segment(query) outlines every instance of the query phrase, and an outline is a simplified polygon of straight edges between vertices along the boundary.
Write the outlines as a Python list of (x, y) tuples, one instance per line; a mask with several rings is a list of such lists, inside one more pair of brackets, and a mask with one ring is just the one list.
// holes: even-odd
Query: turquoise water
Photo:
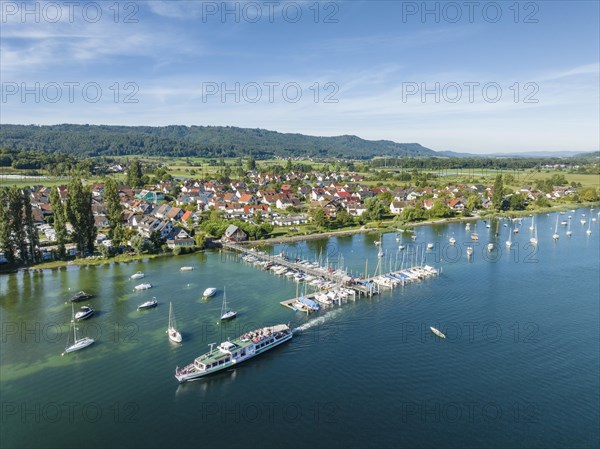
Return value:
[[(282, 307), (278, 302), (295, 296), (297, 284), (239, 261), (238, 256), (225, 251), (105, 266), (12, 274), (0, 276), (2, 447), (374, 447), (596, 447), (599, 440), (599, 364), (600, 230), (597, 222), (591, 223), (592, 236), (587, 236), (579, 217), (591, 211), (582, 209), (572, 214), (572, 237), (566, 237), (562, 226), (558, 242), (551, 240), (557, 214), (537, 216), (539, 247), (528, 245), (530, 218), (525, 218), (510, 253), (506, 248), (508, 222), (476, 223), (480, 239), (470, 260), (464, 251), (471, 242), (463, 224), (418, 227), (415, 244), (405, 233), (397, 243), (395, 234), (384, 234), (384, 270), (422, 261), (443, 270), (438, 277), (307, 316)], [(173, 376), (175, 369), (208, 350), (208, 345), (262, 325), (288, 322), (298, 330), (293, 340), (232, 370), (180, 386)], [(265, 249), (346, 267), (356, 275), (377, 270), (376, 233), (325, 240), (315, 240)], [(83, 289), (97, 295), (88, 301), (97, 311), (95, 316), (79, 325), (80, 332), (97, 340), (93, 347), (61, 357), (67, 341), (70, 305), (65, 302), (73, 293)], [(165, 334), (170, 300), (185, 342), (180, 346), (170, 343)], [(239, 313), (231, 323), (218, 324), (224, 285), (229, 305)], [(135, 307), (155, 295), (160, 304), (155, 309), (139, 312)], [(206, 302), (200, 299), (204, 288), (218, 287), (218, 294)], [(150, 291), (133, 292), (134, 285), (147, 281), (155, 285)], [(428, 331), (429, 325), (441, 329), (448, 337), (443, 342)], [(146, 272), (146, 279), (131, 281), (129, 276), (138, 271)], [(191, 273), (178, 271), (184, 264), (196, 267)], [(486, 244), (495, 240), (497, 249), (488, 254)], [(458, 240), (454, 250), (447, 243), (450, 235)], [(422, 251), (428, 242), (435, 243), (433, 251)], [(401, 253), (397, 249), (401, 242), (408, 247)]]

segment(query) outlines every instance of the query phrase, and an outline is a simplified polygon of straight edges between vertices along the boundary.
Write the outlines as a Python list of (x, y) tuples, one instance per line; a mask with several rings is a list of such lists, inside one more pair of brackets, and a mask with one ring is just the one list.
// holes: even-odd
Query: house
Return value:
[(300, 207), (301, 205), (300, 201), (296, 198), (288, 196), (281, 196), (276, 202), (276, 207), (279, 209), (285, 209), (289, 207)]
[(254, 205), (258, 204), (258, 200), (257, 199), (254, 195), (247, 193), (243, 193), (239, 198), (237, 201), (241, 204), (244, 205)]
[(163, 192), (155, 191), (141, 190), (140, 193), (136, 194), (135, 196), (136, 198), (155, 203), (165, 200)]
[(242, 211), (246, 214), (253, 214), (259, 211), (264, 215), (265, 214), (270, 212), (270, 208), (268, 205), (264, 204), (259, 204), (261, 205), (245, 205)]
[(427, 200), (425, 200), (423, 201), (423, 205), (426, 210), (430, 210), (433, 206), (434, 205), (434, 201), (431, 199)]
[(178, 220), (183, 216), (185, 211), (184, 210), (177, 207), (171, 207), (167, 213), (165, 218), (172, 220)]
[(184, 223), (186, 223), (188, 219), (191, 219), (192, 217), (192, 212), (190, 211), (185, 211), (185, 213), (180, 217), (180, 221)]
[(243, 230), (238, 227), (234, 225), (229, 225), (224, 234), (221, 240), (232, 242), (248, 241), (248, 236)]
[(400, 214), (407, 205), (407, 201), (392, 201), (390, 204), (390, 209), (391, 213), (396, 214)]
[(449, 207), (455, 211), (460, 212), (464, 211), (465, 207), (465, 203), (459, 198), (454, 199), (449, 202)]
[(195, 246), (195, 240), (189, 235), (187, 231), (179, 227), (174, 227), (170, 232), (166, 238), (166, 243), (169, 248)]
[(173, 227), (170, 221), (164, 221), (160, 219), (154, 217), (148, 216), (143, 216), (137, 224), (138, 233), (147, 238), (149, 238), (152, 233), (156, 231), (160, 233), (161, 238), (166, 238), (171, 231)]
[(152, 212), (152, 216), (153, 215), (158, 218), (163, 219), (167, 217), (167, 214), (171, 209), (173, 207), (166, 203), (164, 203)]
[(276, 218), (272, 220), (272, 225), (283, 226), (288, 226), (304, 224), (308, 222), (307, 214), (292, 214), (288, 215), (282, 216)]
[(105, 228), (109, 226), (109, 223), (106, 216), (102, 215), (95, 215), (94, 218), (94, 224), (97, 229), (100, 229)]

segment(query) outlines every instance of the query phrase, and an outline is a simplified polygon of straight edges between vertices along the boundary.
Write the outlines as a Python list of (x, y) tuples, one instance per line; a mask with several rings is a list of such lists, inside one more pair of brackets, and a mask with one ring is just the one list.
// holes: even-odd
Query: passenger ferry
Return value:
[(182, 368), (176, 368), (175, 375), (176, 379), (181, 383), (198, 379), (199, 378), (219, 371), (231, 367), (268, 350), (292, 338), (293, 334), (289, 326), (284, 324), (261, 328), (247, 333), (231, 341), (222, 342), (214, 351), (211, 344), (211, 351), (197, 358), (190, 364)]

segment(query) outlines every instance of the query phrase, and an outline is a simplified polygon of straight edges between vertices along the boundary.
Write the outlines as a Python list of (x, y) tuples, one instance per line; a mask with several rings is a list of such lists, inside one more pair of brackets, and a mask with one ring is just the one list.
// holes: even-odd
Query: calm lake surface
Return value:
[[(480, 240), (470, 261), (465, 248), (472, 243), (464, 224), (416, 227), (416, 243), (406, 234), (383, 234), (383, 271), (422, 261), (442, 270), (440, 276), (320, 311), (310, 316), (284, 308), (278, 302), (296, 296), (296, 283), (239, 261), (239, 255), (226, 251), (158, 259), (135, 263), (0, 275), (1, 346), (1, 447), (205, 447), (209, 448), (310, 447), (597, 447), (599, 439), (600, 367), (600, 228), (593, 221), (589, 237), (580, 217), (597, 217), (597, 210), (582, 209), (559, 216), (560, 222), (571, 215), (572, 238), (565, 236), (566, 227), (559, 226), (560, 240), (552, 241), (557, 214), (536, 216), (539, 244), (537, 249), (529, 245), (531, 217), (524, 218), (510, 252), (505, 245), (512, 223), (505, 221), (475, 224)], [(235, 368), (195, 382), (179, 385), (173, 371), (209, 349), (207, 345), (264, 325), (290, 322), (297, 331), (293, 340)], [(377, 266), (377, 233), (267, 247), (267, 251), (342, 265), (357, 275), (367, 269), (372, 276)], [(92, 347), (60, 357), (67, 343), (71, 309), (68, 298), (81, 289), (96, 295), (88, 301), (97, 314), (78, 325), (80, 333), (97, 339)], [(180, 346), (169, 342), (165, 333), (170, 300), (185, 341)], [(228, 324), (218, 324), (225, 285), (228, 303), (239, 315)], [(136, 306), (154, 296), (159, 300), (158, 308), (140, 312)], [(218, 287), (218, 294), (206, 302), (200, 299), (204, 288)], [(145, 292), (132, 292), (135, 285), (148, 281), (155, 287)], [(448, 339), (440, 341), (428, 330), (431, 325), (445, 332)], [(129, 280), (137, 270), (146, 273), (144, 280)], [(495, 241), (497, 249), (488, 254), (486, 244)], [(180, 266), (195, 266), (194, 272), (180, 272)], [(422, 251), (428, 242), (435, 243), (433, 251)], [(447, 244), (452, 235), (457, 241), (455, 249)], [(400, 243), (408, 247), (399, 253)]]

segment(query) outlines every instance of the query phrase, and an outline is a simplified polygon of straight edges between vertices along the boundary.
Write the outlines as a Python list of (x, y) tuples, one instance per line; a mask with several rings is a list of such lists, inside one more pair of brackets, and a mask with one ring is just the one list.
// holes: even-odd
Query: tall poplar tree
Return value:
[(22, 191), (16, 186), (14, 186), (9, 189), (8, 197), (9, 201), (8, 205), (9, 209), (9, 225), (13, 240), (18, 252), (19, 260), (26, 261), (28, 257), (23, 216), (23, 206)]
[(93, 253), (96, 234), (96, 229), (94, 225), (94, 217), (92, 211), (92, 194), (90, 186), (84, 187), (79, 179), (73, 179), (68, 186), (67, 205), (66, 210), (68, 219), (73, 227), (73, 239), (77, 246), (77, 250), (82, 254), (89, 253)]
[(492, 205), (497, 211), (501, 208), (503, 196), (503, 189), (504, 191), (503, 183), (502, 174), (498, 174), (496, 177), (493, 188), (492, 201)]
[(52, 188), (49, 197), (53, 212), (54, 221), (53, 226), (56, 234), (57, 248), (57, 255), (60, 260), (63, 260), (66, 256), (65, 244), (67, 239), (66, 218), (66, 213), (64, 204), (61, 201), (57, 188)]
[(4, 257), (7, 259), (8, 263), (14, 263), (15, 259), (12, 234), (10, 225), (9, 202), (8, 188), (0, 188), (0, 249), (4, 253)]
[(142, 177), (143, 175), (140, 162), (136, 159), (131, 162), (128, 169), (127, 176), (127, 183), (130, 187), (134, 188), (138, 188), (142, 186)]
[(25, 231), (28, 244), (28, 261), (33, 262), (39, 261), (37, 248), (39, 247), (39, 238), (37, 230), (34, 223), (32, 207), (30, 199), (27, 191), (23, 191), (23, 200), (25, 220)]
[(109, 238), (113, 240), (113, 247), (118, 247), (123, 239), (122, 213), (123, 209), (122, 205), (120, 203), (119, 190), (117, 182), (114, 178), (107, 178), (104, 184), (104, 192), (103, 196), (107, 211), (107, 217), (109, 224), (110, 231), (109, 232)]

